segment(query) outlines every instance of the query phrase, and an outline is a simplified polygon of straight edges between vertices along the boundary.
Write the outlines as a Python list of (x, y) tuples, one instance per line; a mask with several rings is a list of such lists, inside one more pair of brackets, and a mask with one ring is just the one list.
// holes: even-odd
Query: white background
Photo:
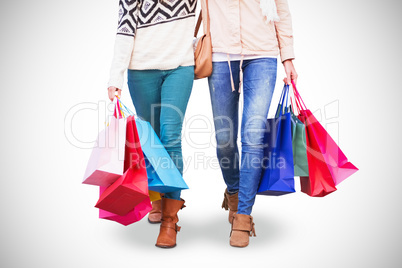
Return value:
[[(187, 111), (183, 146), (184, 158), (190, 159), (184, 175), (190, 189), (183, 192), (187, 207), (179, 213), (182, 230), (178, 235), (178, 246), (167, 251), (154, 247), (159, 227), (144, 220), (126, 227), (110, 221), (100, 220), (94, 206), (98, 193), (97, 187), (80, 184), (91, 150), (79, 147), (91, 148), (101, 125), (97, 110), (86, 110), (75, 113), (77, 107), (90, 107), (107, 103), (106, 87), (117, 21), (118, 0), (54, 1), (47, 0), (27, 1), (7, 1), (0, 3), (0, 26), (1, 32), (0, 69), (2, 90), (1, 173), (0, 201), (1, 221), (0, 236), (1, 250), (0, 267), (185, 267), (210, 264), (232, 267), (251, 265), (263, 267), (401, 267), (401, 199), (400, 158), (401, 147), (399, 126), (401, 37), (400, 1), (374, 1), (352, 0), (325, 1), (319, 0), (289, 1), (293, 18), (296, 58), (295, 65), (299, 75), (298, 88), (310, 110), (324, 112), (327, 106), (335, 117), (323, 116), (323, 124), (332, 123), (332, 132), (345, 154), (361, 170), (338, 186), (338, 191), (323, 198), (312, 198), (300, 192), (282, 197), (258, 196), (252, 214), (255, 220), (257, 236), (252, 238), (248, 247), (242, 249), (229, 247), (230, 226), (227, 222), (227, 213), (220, 208), (225, 187), (217, 163), (204, 166), (195, 160), (197, 154), (212, 162), (215, 156), (211, 121), (212, 115), (206, 80), (196, 81)], [(279, 65), (279, 75), (273, 105), (278, 101), (284, 69)], [(124, 88), (123, 101), (132, 107), (127, 88)], [(77, 148), (68, 133), (75, 135), (74, 141), (87, 141)], [(209, 118), (206, 125), (200, 121), (201, 117)]]

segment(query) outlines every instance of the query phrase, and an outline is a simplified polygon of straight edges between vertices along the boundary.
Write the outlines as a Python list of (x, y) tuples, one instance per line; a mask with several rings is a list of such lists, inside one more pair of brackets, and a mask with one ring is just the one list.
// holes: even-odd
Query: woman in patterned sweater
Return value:
[[(141, 117), (150, 122), (180, 172), (183, 173), (183, 165), (181, 143), (181, 133), (183, 120), (193, 83), (194, 75), (194, 57), (192, 45), (196, 4), (198, 0), (120, 0), (119, 7), (119, 20), (112, 63), (108, 90), (109, 98), (113, 101), (116, 91), (120, 96), (123, 85), (125, 70), (128, 74), (128, 85), (131, 97), (137, 113)], [(179, 230), (177, 213), (184, 205), (184, 201), (180, 197), (180, 191), (166, 193), (160, 202), (154, 202), (149, 217), (149, 222), (161, 222), (160, 231), (156, 244), (157, 247), (168, 248), (176, 246), (176, 235)]]

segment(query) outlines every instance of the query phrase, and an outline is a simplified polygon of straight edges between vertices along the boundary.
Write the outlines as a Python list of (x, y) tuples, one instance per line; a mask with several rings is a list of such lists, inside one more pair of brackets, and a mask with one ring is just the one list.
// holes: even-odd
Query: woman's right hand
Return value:
[(121, 97), (121, 89), (115, 88), (117, 87), (110, 86), (108, 89), (108, 95), (110, 100), (113, 101), (115, 96), (115, 92), (117, 91), (118, 92), (118, 96)]

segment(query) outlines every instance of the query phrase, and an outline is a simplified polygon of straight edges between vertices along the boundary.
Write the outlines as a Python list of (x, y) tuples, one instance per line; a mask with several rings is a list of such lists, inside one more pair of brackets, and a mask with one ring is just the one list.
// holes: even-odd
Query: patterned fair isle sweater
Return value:
[(119, 7), (119, 19), (114, 51), (108, 86), (113, 86), (122, 89), (124, 82), (124, 73), (127, 69), (140, 70), (147, 70), (154, 69), (165, 70), (177, 68), (179, 66), (189, 66), (194, 65), (194, 57), (192, 44), (195, 20), (195, 13), (197, 0), (120, 0)]

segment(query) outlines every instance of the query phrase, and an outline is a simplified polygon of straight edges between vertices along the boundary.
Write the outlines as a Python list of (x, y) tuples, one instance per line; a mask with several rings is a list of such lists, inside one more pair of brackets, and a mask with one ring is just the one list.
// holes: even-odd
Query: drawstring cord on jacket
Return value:
[(239, 93), (241, 93), (241, 89), (243, 84), (243, 72), (242, 67), (244, 56), (245, 55), (241, 55), (240, 65), (239, 69), (240, 67), (239, 82)]
[[(238, 92), (241, 93), (241, 89), (243, 80), (243, 75), (242, 66), (244, 58), (244, 55), (241, 55), (239, 75), (239, 88)], [(230, 76), (231, 82), (232, 92), (236, 91), (235, 90), (234, 82), (233, 77), (233, 76), (231, 68), (231, 62), (229, 54), (227, 54), (228, 64), (230, 72)]]
[(228, 63), (230, 74), (231, 83), (232, 91), (233, 93), (235, 90), (233, 76), (231, 68), (230, 57), (228, 53), (227, 55)]

